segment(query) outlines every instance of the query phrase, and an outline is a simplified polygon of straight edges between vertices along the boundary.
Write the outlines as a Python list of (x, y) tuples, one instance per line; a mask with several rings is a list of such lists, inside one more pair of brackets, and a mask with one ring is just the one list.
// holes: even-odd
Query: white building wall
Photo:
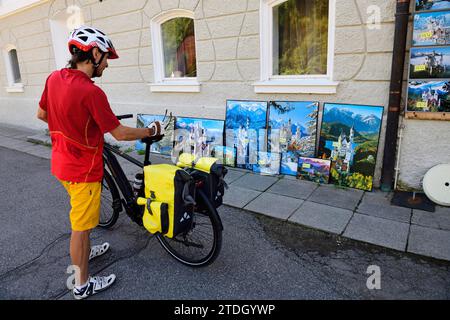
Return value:
[[(111, 60), (103, 78), (95, 80), (106, 92), (115, 113), (162, 113), (166, 108), (177, 115), (225, 119), (225, 99), (284, 100), (316, 100), (322, 102), (332, 102), (381, 105), (387, 109), (394, 33), (395, 0), (336, 0), (334, 80), (339, 82), (336, 94), (256, 94), (252, 84), (260, 80), (260, 51), (259, 18), (260, 0), (105, 0), (101, 3), (96, 0), (57, 0), (45, 2), (32, 8), (0, 19), (0, 48), (13, 43), (17, 48), (24, 86), (24, 93), (8, 93), (2, 88), (6, 86), (5, 66), (0, 58), (0, 122), (29, 126), (35, 128), (45, 128), (44, 124), (35, 118), (37, 104), (47, 76), (56, 67), (49, 20), (70, 5), (77, 5), (81, 8), (85, 22), (103, 30), (112, 38), (120, 56), (119, 60)], [(164, 11), (177, 8), (194, 11), (197, 52), (198, 79), (201, 84), (201, 93), (161, 93), (151, 92), (149, 84), (154, 81), (150, 23), (152, 18)], [(420, 145), (427, 140), (416, 132), (412, 121), (406, 134), (402, 156), (401, 180), (413, 186), (417, 185), (420, 173), (434, 161), (426, 161), (410, 175), (411, 140)], [(371, 30), (366, 23), (373, 13), (373, 5), (380, 7), (380, 28)], [(375, 179), (375, 185), (379, 184), (384, 143), (384, 119)], [(426, 125), (436, 137), (446, 130), (448, 139), (448, 123), (433, 123)], [(450, 154), (442, 140), (434, 141), (444, 154), (439, 159), (448, 160)], [(124, 124), (135, 125), (135, 119)], [(426, 158), (437, 157), (425, 154)]]

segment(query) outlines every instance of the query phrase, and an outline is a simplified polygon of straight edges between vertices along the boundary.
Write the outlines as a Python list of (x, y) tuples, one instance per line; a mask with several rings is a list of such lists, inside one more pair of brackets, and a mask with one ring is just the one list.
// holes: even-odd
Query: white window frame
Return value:
[(154, 79), (154, 83), (150, 83), (149, 85), (152, 92), (200, 92), (201, 85), (198, 81), (197, 77), (187, 78), (165, 78), (164, 61), (164, 56), (162, 40), (161, 26), (163, 23), (175, 18), (189, 18), (194, 20), (194, 13), (191, 11), (180, 9), (175, 9), (173, 10), (165, 11), (155, 17), (151, 22), (152, 49), (153, 53)]
[[(9, 45), (5, 46), (3, 53), (6, 71), (8, 86), (5, 88), (8, 93), (19, 93), (24, 92), (24, 87), (22, 82), (15, 82), (13, 73), (14, 73), (13, 69), (12, 62), (9, 56), (9, 52), (12, 50), (16, 50), (17, 53), (17, 48), (13, 45)], [(21, 74), (21, 81), (23, 81), (22, 76), (22, 71)], [(19, 72), (20, 70), (20, 64), (19, 66)]]
[(335, 38), (335, 16), (336, 0), (329, 0), (328, 35), (327, 75), (287, 75), (283, 76), (277, 75), (273, 75), (273, 7), (281, 4), (289, 0), (260, 0), (260, 38), (261, 42), (260, 51), (260, 73), (261, 71), (260, 81), (253, 84), (256, 93), (303, 93), (326, 94), (335, 94), (337, 90), (338, 82), (333, 81), (334, 54)]
[(22, 10), (24, 10), (34, 6), (49, 1), (47, 0), (2, 0), (2, 2), (0, 5), (0, 18), (4, 17)]

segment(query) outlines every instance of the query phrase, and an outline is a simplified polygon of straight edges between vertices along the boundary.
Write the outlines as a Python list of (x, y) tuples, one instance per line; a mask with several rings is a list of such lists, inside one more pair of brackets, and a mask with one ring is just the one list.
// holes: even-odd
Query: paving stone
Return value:
[(269, 193), (263, 193), (258, 197), (248, 204), (244, 209), (255, 212), (270, 216), (276, 218), (287, 220), (292, 214), (296, 210), (303, 204), (303, 200), (283, 196)]
[(408, 236), (409, 224), (360, 214), (354, 214), (350, 222), (343, 235), (349, 238), (401, 251), (405, 251)]
[(356, 212), (378, 217), (402, 222), (409, 223), (411, 218), (411, 209), (391, 205), (392, 194), (379, 191), (371, 192), (366, 192), (363, 197), (361, 202)]
[(42, 151), (46, 149), (46, 147), (44, 146), (31, 143), (26, 143), (21, 149), (22, 152), (34, 155), (36, 153), (40, 151)]
[(306, 200), (318, 187), (318, 185), (313, 183), (299, 180), (296, 179), (294, 180), (284, 178), (280, 180), (273, 185), (267, 190), (268, 192), (287, 196)]
[(17, 140), (8, 137), (2, 136), (0, 138), (0, 146), (6, 147), (7, 148), (12, 147), (16, 145), (17, 145)]
[(228, 205), (233, 207), (242, 208), (245, 206), (250, 202), (261, 194), (261, 192), (256, 191), (243, 188), (235, 186), (230, 187), (229, 189), (225, 191), (224, 199), (223, 200), (224, 204)]
[(50, 149), (46, 147), (36, 146), (38, 148), (30, 148), (25, 151), (26, 153), (39, 157), (43, 158), (50, 159), (51, 155), (51, 149)]
[(264, 191), (266, 190), (275, 183), (280, 179), (276, 177), (275, 177), (259, 175), (250, 173), (247, 174), (241, 177), (232, 183), (233, 186), (237, 186), (243, 188), (250, 189), (258, 191)]
[(19, 140), (11, 139), (14, 140), (8, 147), (11, 149), (18, 150), (16, 151), (24, 152), (25, 149), (30, 148), (30, 146), (34, 146), (33, 144), (23, 141)]
[(289, 219), (290, 221), (301, 224), (306, 226), (325, 231), (337, 234), (341, 234), (344, 230), (352, 216), (353, 212), (349, 210), (327, 206), (322, 204), (306, 201), (302, 205)]
[(225, 178), (226, 183), (230, 184), (232, 183), (241, 177), (247, 174), (246, 172), (240, 171), (235, 170), (230, 168), (226, 168), (228, 169), (228, 172)]
[(332, 185), (322, 185), (316, 189), (308, 199), (310, 201), (328, 205), (345, 209), (351, 210), (353, 211), (355, 209), (363, 195), (364, 191), (353, 189), (346, 189), (338, 188)]
[(440, 230), (414, 225), (412, 225), (408, 245), (407, 251), (413, 253), (431, 257), (439, 259), (450, 260), (450, 231), (444, 230)]
[(413, 210), (412, 223), (413, 224), (428, 227), (446, 230), (450, 230), (450, 208), (446, 207), (436, 206), (436, 212), (430, 212), (419, 210)]

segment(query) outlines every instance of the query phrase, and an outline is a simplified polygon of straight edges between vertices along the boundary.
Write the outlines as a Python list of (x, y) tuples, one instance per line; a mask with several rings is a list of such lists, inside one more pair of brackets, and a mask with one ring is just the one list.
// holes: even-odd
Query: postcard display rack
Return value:
[(435, 120), (450, 120), (450, 1), (430, 1), (416, 0), (414, 12), (413, 34), (412, 45), (410, 55), (410, 62), (408, 78), (408, 94), (406, 112), (406, 118), (412, 119)]

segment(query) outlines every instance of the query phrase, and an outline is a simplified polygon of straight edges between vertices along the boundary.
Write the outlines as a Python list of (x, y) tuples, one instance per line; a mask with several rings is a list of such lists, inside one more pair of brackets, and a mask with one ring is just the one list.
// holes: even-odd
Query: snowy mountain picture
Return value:
[(267, 102), (251, 101), (245, 101), (227, 100), (225, 129), (226, 127), (226, 143), (227, 147), (235, 147), (237, 151), (236, 160), (237, 158), (237, 167), (253, 170), (253, 165), (257, 164), (258, 152), (266, 150)]
[(340, 105), (328, 104), (324, 111), (323, 121), (330, 123), (340, 123), (350, 127), (354, 127), (355, 130), (361, 133), (375, 133), (379, 131), (382, 117), (382, 108), (360, 106), (356, 108), (352, 106), (347, 107)]
[(408, 88), (408, 96), (407, 111), (422, 112), (450, 112), (450, 99), (449, 95), (450, 89), (450, 81), (416, 81), (410, 80)]

